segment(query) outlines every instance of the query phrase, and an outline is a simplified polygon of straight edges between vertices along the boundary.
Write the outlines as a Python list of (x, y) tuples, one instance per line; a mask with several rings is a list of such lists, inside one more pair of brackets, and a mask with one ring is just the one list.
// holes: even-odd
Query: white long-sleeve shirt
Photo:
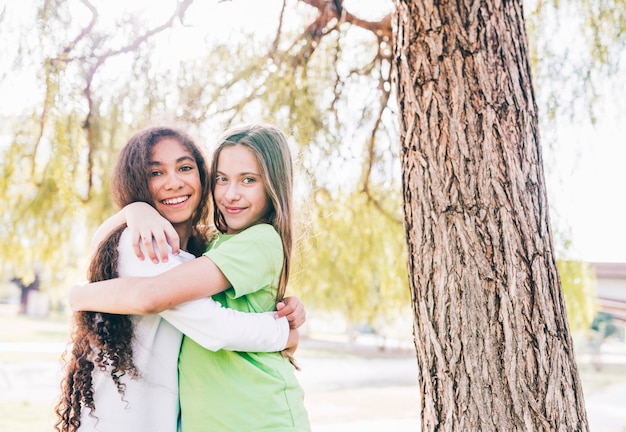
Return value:
[[(89, 408), (83, 408), (80, 432), (94, 431), (103, 432), (176, 432), (179, 412), (177, 362), (183, 333), (207, 349), (214, 351), (225, 349), (233, 351), (280, 351), (285, 347), (289, 332), (289, 325), (286, 318), (275, 319), (273, 313), (249, 314), (225, 308), (209, 297), (178, 305), (157, 315), (133, 316), (134, 329), (133, 360), (141, 376), (134, 379), (123, 377), (126, 388), (123, 398), (117, 391), (108, 371), (93, 370), (95, 410), (92, 417)], [(120, 238), (118, 272), (120, 277), (137, 276), (150, 276), (161, 273), (185, 261), (195, 259), (193, 255), (182, 251), (176, 257), (170, 253), (167, 263), (154, 264), (149, 260), (140, 261), (133, 251), (130, 237), (127, 229)]]

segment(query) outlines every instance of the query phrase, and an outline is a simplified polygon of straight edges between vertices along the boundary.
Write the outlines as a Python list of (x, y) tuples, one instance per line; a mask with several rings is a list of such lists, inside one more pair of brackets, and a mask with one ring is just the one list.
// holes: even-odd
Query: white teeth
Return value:
[(183, 202), (187, 200), (189, 198), (186, 196), (182, 197), (180, 197), (171, 199), (167, 199), (162, 201), (164, 204), (171, 205), (177, 204)]

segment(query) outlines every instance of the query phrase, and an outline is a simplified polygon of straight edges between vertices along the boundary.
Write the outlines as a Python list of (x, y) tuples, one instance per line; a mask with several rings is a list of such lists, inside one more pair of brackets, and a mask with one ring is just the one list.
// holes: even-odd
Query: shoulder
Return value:
[(283, 253), (283, 245), (280, 236), (273, 226), (268, 224), (258, 224), (249, 228), (234, 236), (239, 237), (238, 244), (245, 244), (245, 252), (248, 256), (263, 255), (272, 260), (276, 260), (276, 262), (282, 263)]
[(236, 234), (222, 234), (211, 242), (208, 249), (215, 249), (227, 247), (230, 248), (240, 245), (250, 246), (251, 244), (260, 243), (270, 247), (283, 244), (278, 233), (274, 228), (274, 227), (268, 224), (257, 224), (242, 231)]
[(248, 239), (260, 239), (265, 241), (272, 240), (276, 240), (280, 241), (280, 237), (278, 233), (272, 225), (266, 224), (257, 224), (242, 231), (238, 236), (242, 236)]
[(240, 233), (233, 236), (236, 240), (237, 244), (243, 244), (247, 250), (254, 250), (265, 251), (262, 253), (268, 253), (268, 251), (274, 251), (280, 255), (282, 255), (282, 241), (279, 234), (272, 225), (266, 224), (258, 224), (244, 230)]
[(210, 246), (204, 255), (213, 259), (217, 255), (234, 256), (238, 259), (248, 258), (259, 255), (270, 256), (276, 256), (282, 260), (282, 255), (283, 251), (281, 238), (273, 226), (266, 224), (259, 224), (248, 228), (237, 234), (222, 234), (218, 240)]
[[(118, 274), (120, 277), (137, 276), (152, 276), (163, 272), (181, 263), (194, 258), (193, 255), (181, 251), (180, 255), (173, 255), (169, 248), (168, 262), (155, 264), (148, 259), (141, 260), (137, 257), (133, 248), (132, 241), (129, 230), (125, 229), (120, 238), (118, 246)], [(142, 245), (141, 247), (145, 257), (147, 255)]]

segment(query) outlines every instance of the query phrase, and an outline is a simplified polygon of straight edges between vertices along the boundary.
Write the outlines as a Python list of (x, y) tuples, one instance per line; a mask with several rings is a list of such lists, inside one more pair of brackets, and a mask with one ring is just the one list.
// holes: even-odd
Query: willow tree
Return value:
[[(6, 6), (0, 16), (0, 36), (8, 41), (3, 66), (11, 66), (11, 71), (3, 70), (2, 75), (19, 75), (23, 72), (37, 71), (36, 85), (42, 90), (39, 101), (3, 121), (0, 139), (0, 199), (11, 204), (0, 215), (0, 253), (4, 259), (0, 267), (0, 282), (13, 275), (31, 281), (36, 273), (42, 273), (42, 289), (47, 291), (54, 287), (65, 288), (82, 275), (86, 249), (92, 231), (113, 208), (108, 191), (109, 174), (118, 150), (132, 132), (147, 122), (163, 95), (154, 90), (162, 84), (153, 77), (149, 80), (147, 52), (152, 38), (176, 25), (192, 2), (185, 0), (173, 4), (170, 15), (157, 24), (145, 24), (122, 17), (113, 31), (107, 29), (107, 24), (89, 0), (68, 1), (50, 0), (29, 9), (20, 8), (17, 3)], [(127, 63), (129, 71), (114, 82), (103, 73), (109, 63), (125, 56), (135, 60)], [(52, 297), (65, 298), (65, 293), (56, 293)], [(126, 118), (137, 119), (134, 124)]]
[[(166, 39), (178, 40), (181, 33), (201, 27), (210, 35), (219, 34), (206, 18), (213, 13), (193, 8), (212, 3), (189, 0), (162, 2), (170, 7), (157, 17), (133, 7), (120, 9), (115, 19), (99, 13), (90, 0), (48, 0), (21, 18), (23, 32), (13, 30), (10, 18), (19, 2), (9, 3), (0, 15), (0, 36), (7, 40), (7, 56), (0, 58), (2, 78), (32, 69), (38, 71), (39, 79), (32, 87), (42, 89), (41, 99), (32, 106), (32, 114), (0, 121), (0, 197), (11, 204), (0, 216), (0, 253), (7, 258), (0, 267), (0, 280), (7, 273), (28, 269), (40, 262), (55, 279), (67, 274), (70, 267), (80, 268), (91, 230), (113, 210), (108, 191), (108, 175), (116, 154), (131, 132), (152, 120), (170, 119), (199, 133), (192, 134), (211, 142), (214, 132), (236, 122), (262, 119), (279, 124), (300, 144), (299, 159), (312, 180), (310, 189), (319, 198), (347, 176), (354, 174), (343, 193), (364, 207), (353, 211), (376, 209), (387, 233), (404, 228), (396, 220), (400, 202), (398, 140), (392, 42), (392, 0), (367, 3), (319, 0), (281, 0), (274, 20), (266, 21), (277, 30), (267, 37), (240, 40), (241, 32), (222, 44), (194, 35), (194, 55), (159, 68), (154, 54)], [(625, 0), (612, 0), (598, 8), (582, 0), (574, 0), (594, 10), (603, 19), (615, 19), (612, 5)], [(332, 256), (332, 247), (356, 249), (354, 243), (319, 242), (319, 256)], [(324, 220), (324, 232), (344, 225), (346, 214), (338, 212)], [(361, 253), (384, 253), (362, 241)], [(314, 279), (309, 278), (312, 297), (320, 298)], [(401, 250), (403, 238), (393, 238), (393, 250)], [(393, 267), (369, 269), (372, 277)], [(406, 282), (393, 287), (406, 295)], [(596, 24), (602, 21), (590, 20), (594, 29), (610, 28)], [(214, 2), (235, 7), (242, 2)], [(338, 272), (328, 276), (332, 280), (344, 276)], [(403, 271), (395, 273), (396, 281), (405, 276)], [(387, 262), (383, 256), (370, 262)], [(201, 17), (193, 24), (190, 17)], [(342, 176), (331, 175), (341, 169)], [(11, 137), (6, 147), (3, 138)], [(63, 289), (69, 284), (60, 280)], [(314, 270), (310, 260), (306, 267)]]
[[(385, 141), (396, 139), (395, 125), (389, 126), (384, 121), (385, 115), (406, 108), (397, 106), (395, 90), (392, 82), (397, 73), (396, 66), (392, 60), (394, 40), (392, 40), (392, 14), (366, 19), (360, 4), (350, 2), (318, 0), (299, 0), (317, 10), (287, 53), (287, 58), (274, 54), (272, 60), (310, 69), (301, 73), (305, 76), (325, 76), (334, 83), (330, 116), (324, 118), (323, 125), (339, 125), (331, 145), (327, 160), (338, 155), (337, 147), (348, 141), (355, 154), (363, 154), (362, 177), (353, 190), (366, 196), (368, 205), (376, 206), (386, 217), (393, 213), (386, 196), (390, 188), (376, 190), (374, 179), (378, 170), (392, 171), (389, 166), (381, 163), (384, 158)], [(532, 57), (531, 67), (539, 73), (542, 82), (541, 105), (543, 109), (542, 126), (554, 126), (554, 118), (574, 109), (567, 101), (560, 102), (553, 90), (555, 81), (566, 82), (577, 91), (578, 100), (590, 105), (594, 97), (592, 85), (581, 86), (582, 77), (597, 77), (607, 58), (596, 54), (619, 48), (619, 43), (612, 45), (624, 23), (624, 0), (598, 5), (573, 0), (564, 6), (576, 8), (578, 15), (583, 16), (589, 41), (577, 51), (578, 57), (588, 60), (579, 64), (572, 64), (572, 60), (550, 45), (549, 32), (553, 32), (557, 23), (562, 3), (537, 2), (532, 9), (531, 30), (536, 44), (528, 56)], [(593, 318), (593, 292), (589, 291), (590, 285), (571, 283), (573, 275), (582, 271), (582, 264), (576, 267), (573, 263), (564, 267), (567, 274), (562, 285), (570, 311), (574, 313), (570, 322), (579, 328), (588, 328)], [(336, 114), (347, 93), (353, 102), (357, 94), (369, 99), (361, 118), (373, 120), (360, 122), (359, 128), (367, 131), (367, 139), (361, 143), (344, 140), (347, 113)], [(348, 50), (345, 35), (356, 30), (369, 36), (369, 58), (357, 49), (360, 55), (346, 60)], [(350, 92), (345, 91), (348, 78), (339, 71), (350, 67), (349, 78), (368, 79), (369, 88)], [(326, 71), (314, 70), (310, 73), (317, 57), (331, 58), (326, 63)], [(298, 86), (296, 100), (308, 98), (314, 93), (310, 87), (305, 89)], [(318, 171), (328, 172), (328, 165), (310, 157)], [(333, 248), (320, 244), (319, 255), (332, 253)], [(306, 260), (306, 266), (324, 265), (322, 260)], [(340, 221), (328, 220), (325, 229), (332, 229)], [(309, 279), (309, 284), (319, 291), (319, 286), (314, 279)], [(357, 58), (370, 59), (359, 66)], [(377, 6), (384, 10), (384, 2), (379, 2)], [(561, 71), (555, 64), (566, 65)], [(312, 303), (316, 300), (307, 296), (306, 300)], [(449, 157), (466, 157), (460, 153)], [(355, 247), (347, 241), (345, 247)], [(277, 39), (284, 35), (278, 30)], [(394, 158), (396, 149), (395, 144), (392, 148)], [(384, 217), (387, 222), (395, 218)], [(300, 116), (296, 123), (303, 121)], [(619, 24), (611, 31), (615, 23)], [(313, 167), (313, 178), (316, 173)]]
[(398, 0), (394, 52), (398, 81), (405, 225), (409, 259), (409, 282), (413, 296), (414, 322), (421, 394), (421, 422), (423, 430), (453, 431), (470, 430), (584, 431), (588, 427), (582, 391), (566, 316), (550, 226), (538, 128), (538, 116), (531, 78), (528, 47), (521, 1), (480, 0), (461, 3)]
[[(341, 192), (334, 194), (325, 193), (321, 190), (312, 198), (316, 201), (307, 212), (306, 232), (299, 251), (292, 273), (292, 285), (297, 287), (299, 296), (306, 299), (307, 310), (312, 311), (339, 312), (348, 324), (347, 330), (352, 331), (359, 324), (368, 323), (381, 335), (385, 334), (387, 328), (401, 317), (403, 323), (410, 323), (410, 301), (407, 286), (406, 264), (405, 253), (401, 209), (398, 205), (394, 216), (381, 212), (365, 194)], [(396, 205), (400, 200), (396, 193), (387, 199)], [(411, 328), (407, 325), (407, 334)], [(390, 208), (389, 203), (382, 203)]]

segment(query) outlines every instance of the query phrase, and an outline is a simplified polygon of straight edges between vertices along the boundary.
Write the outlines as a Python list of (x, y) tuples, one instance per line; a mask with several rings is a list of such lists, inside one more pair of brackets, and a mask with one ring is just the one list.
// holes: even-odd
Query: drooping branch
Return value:
[(36, 157), (41, 140), (44, 134), (45, 124), (53, 97), (52, 93), (53, 87), (51, 81), (52, 77), (58, 72), (61, 63), (66, 63), (69, 54), (81, 40), (90, 34), (97, 21), (97, 11), (93, 5), (87, 0), (82, 0), (82, 3), (91, 11), (91, 21), (81, 31), (62, 51), (60, 55), (55, 58), (48, 59), (46, 62), (46, 95), (44, 99), (41, 113), (39, 116), (39, 132), (34, 144), (31, 171), (31, 178), (35, 180), (36, 164)]
[(88, 111), (82, 126), (85, 130), (88, 149), (87, 164), (88, 187), (86, 196), (81, 201), (88, 202), (93, 183), (93, 154), (95, 149), (95, 145), (93, 135), (92, 121), (94, 110), (92, 92), (92, 84), (95, 76), (102, 65), (109, 59), (116, 56), (136, 51), (143, 44), (155, 35), (171, 27), (176, 20), (182, 21), (187, 10), (193, 2), (193, 0), (183, 0), (179, 2), (173, 14), (164, 23), (149, 30), (127, 44), (119, 48), (110, 50), (102, 54), (94, 56), (81, 56), (70, 59), (69, 54), (78, 42), (89, 34), (97, 19), (97, 10), (86, 0), (84, 0), (84, 4), (92, 11), (92, 20), (89, 26), (87, 26), (75, 40), (63, 50), (63, 54), (57, 58), (52, 60), (52, 62), (65, 62), (78, 61), (92, 64), (87, 72), (85, 86), (83, 93), (86, 99)]
[(370, 186), (371, 174), (375, 159), (375, 155), (376, 135), (380, 128), (384, 111), (387, 109), (391, 92), (391, 71), (386, 76), (383, 72), (382, 64), (385, 62), (391, 66), (391, 51), (383, 39), (379, 36), (378, 43), (379, 50), (377, 56), (377, 62), (380, 69), (379, 80), (379, 86), (380, 95), (378, 112), (367, 143), (367, 153), (366, 168), (363, 177), (363, 186), (362, 191), (379, 211), (391, 220), (398, 223), (402, 223), (402, 220), (388, 212), (379, 200), (371, 193)]
[(301, 34), (299, 40), (301, 45), (299, 52), (293, 55), (292, 66), (295, 67), (301, 66), (306, 63), (319, 45), (322, 38), (326, 35), (338, 29), (340, 23), (347, 23), (372, 32), (377, 38), (387, 42), (391, 41), (392, 33), (391, 21), (392, 15), (389, 14), (379, 21), (368, 21), (357, 17), (344, 8), (342, 0), (326, 1), (328, 0), (299, 0), (315, 8), (319, 11), (318, 16), (306, 28)]
[[(302, 33), (299, 39), (294, 45), (301, 45), (298, 53), (292, 54), (292, 67), (296, 68), (305, 65), (315, 51), (324, 35), (328, 34), (335, 28), (339, 18), (336, 10), (330, 2), (321, 2), (318, 8), (319, 14), (314, 21), (309, 24)], [(326, 28), (333, 19), (336, 25), (329, 29)]]
[(78, 58), (78, 60), (87, 61), (96, 60), (96, 68), (100, 66), (108, 59), (115, 56), (135, 51), (144, 43), (153, 36), (172, 27), (172, 26), (176, 20), (182, 21), (187, 10), (190, 7), (194, 0), (183, 0), (178, 4), (176, 9), (166, 22), (154, 28), (147, 31), (126, 45), (117, 49), (107, 51), (106, 53), (94, 57), (86, 56)]
[(345, 22), (372, 32), (378, 37), (390, 41), (392, 37), (392, 14), (389, 14), (379, 21), (372, 21), (364, 20), (350, 13), (347, 9), (343, 7), (343, 0), (335, 0), (331, 2), (324, 0), (299, 0), (319, 10), (321, 14), (330, 14), (330, 19), (335, 18), (342, 22)]
[(378, 210), (392, 221), (402, 224), (402, 220), (388, 212), (377, 198), (371, 193), (370, 186), (371, 174), (375, 159), (375, 154), (376, 136), (381, 126), (383, 113), (387, 107), (391, 92), (390, 77), (386, 77), (381, 74), (379, 78), (380, 104), (376, 119), (369, 136), (367, 144), (367, 153), (366, 168), (363, 177), (363, 186), (362, 191)]
[[(366, 158), (364, 171), (362, 179), (363, 184), (362, 190), (377, 209), (386, 216), (397, 222), (402, 222), (396, 217), (391, 215), (377, 198), (372, 194), (370, 186), (371, 174), (375, 160), (376, 137), (381, 126), (383, 114), (388, 105), (391, 89), (391, 73), (384, 74), (383, 65), (392, 65), (391, 58), (391, 41), (392, 37), (391, 14), (387, 15), (379, 21), (369, 21), (361, 19), (351, 13), (343, 6), (343, 0), (299, 0), (319, 10), (319, 14), (314, 21), (309, 24), (300, 39), (304, 42), (299, 54), (291, 61), (296, 66), (300, 66), (308, 60), (319, 44), (322, 37), (336, 29), (342, 23), (348, 23), (373, 33), (377, 40), (378, 47), (376, 56), (367, 67), (355, 73), (368, 74), (378, 67), (379, 77), (380, 105), (367, 142)], [(326, 27), (335, 21), (331, 28)]]
[(287, 0), (283, 0), (283, 4), (282, 5), (279, 19), (279, 23), (274, 41), (272, 45), (271, 51), (269, 57), (273, 59), (276, 55), (278, 48), (282, 32), (283, 25), (284, 19), (284, 15), (286, 7)]

